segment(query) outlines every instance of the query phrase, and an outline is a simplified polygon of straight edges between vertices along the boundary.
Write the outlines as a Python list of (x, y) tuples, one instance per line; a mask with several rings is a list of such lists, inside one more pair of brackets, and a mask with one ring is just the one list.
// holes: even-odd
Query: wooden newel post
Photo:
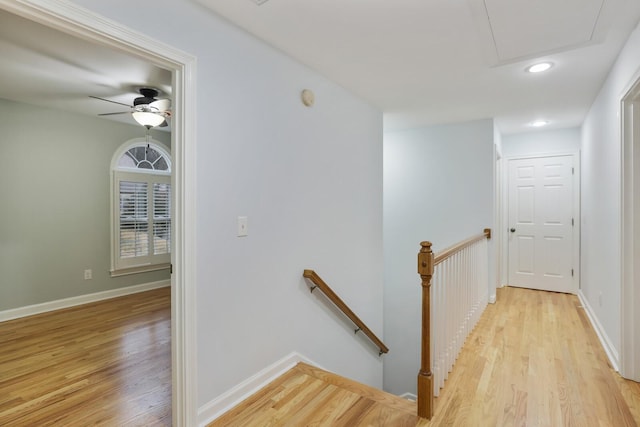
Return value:
[(431, 249), (432, 243), (427, 241), (421, 243), (421, 249), (418, 255), (418, 273), (422, 280), (422, 323), (421, 346), (421, 365), (417, 380), (417, 394), (418, 416), (424, 418), (431, 419), (433, 415), (433, 376), (431, 370), (431, 347), (430, 302), (430, 291), (431, 281), (434, 270), (434, 255)]

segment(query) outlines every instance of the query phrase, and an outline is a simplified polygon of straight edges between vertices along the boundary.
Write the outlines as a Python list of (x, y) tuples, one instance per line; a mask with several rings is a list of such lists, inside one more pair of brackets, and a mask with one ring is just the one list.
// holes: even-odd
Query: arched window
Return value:
[(157, 142), (144, 139), (136, 139), (127, 142), (117, 150), (112, 160), (112, 258), (111, 275), (115, 276), (162, 269), (170, 267), (171, 236), (171, 160), (169, 152)]

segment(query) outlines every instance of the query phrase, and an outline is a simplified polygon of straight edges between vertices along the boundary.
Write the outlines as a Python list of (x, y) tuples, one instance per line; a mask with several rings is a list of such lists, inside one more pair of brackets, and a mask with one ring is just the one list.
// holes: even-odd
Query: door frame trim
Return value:
[[(510, 161), (515, 160), (539, 158), (567, 156), (573, 156), (573, 162), (574, 171), (573, 180), (573, 199), (574, 221), (574, 241), (572, 258), (574, 272), (572, 286), (573, 294), (577, 294), (580, 289), (580, 210), (580, 150), (566, 152), (566, 151), (554, 153), (539, 153), (528, 155), (520, 155), (508, 156), (503, 159), (507, 162), (503, 166), (503, 173), (504, 187), (503, 196), (504, 216), (502, 226), (506, 230), (509, 226), (509, 167)], [(505, 275), (505, 281), (508, 286), (509, 272), (509, 233), (505, 232), (503, 240), (503, 249), (504, 257), (503, 261), (506, 267)]]
[(196, 253), (195, 238), (196, 216), (195, 127), (195, 79), (196, 61), (195, 57), (98, 15), (91, 11), (70, 3), (51, 0), (0, 0), (0, 9), (97, 44), (103, 45), (150, 62), (173, 72), (173, 87), (172, 146), (173, 164), (172, 185), (174, 189), (174, 246), (172, 250), (173, 273), (172, 278), (171, 308), (172, 384), (173, 425), (180, 426), (196, 425), (197, 415), (196, 371), (195, 264)]
[(503, 240), (504, 239), (503, 224), (504, 200), (503, 193), (504, 181), (503, 176), (504, 160), (501, 147), (494, 143), (494, 189), (495, 195), (494, 199), (495, 203), (494, 207), (495, 229), (493, 233), (495, 249), (495, 267), (496, 274), (494, 283), (490, 284), (489, 303), (495, 303), (497, 299), (497, 288), (503, 287), (506, 282), (503, 275), (505, 264), (505, 260)]
[(640, 308), (640, 270), (636, 266), (636, 262), (640, 256), (640, 251), (635, 249), (640, 246), (640, 222), (634, 218), (640, 211), (640, 148), (640, 90), (640, 75), (636, 74), (621, 97), (620, 131), (621, 141), (620, 161), (621, 165), (620, 232), (621, 255), (620, 259), (621, 283), (620, 319), (621, 325), (620, 372), (621, 376), (640, 382)]

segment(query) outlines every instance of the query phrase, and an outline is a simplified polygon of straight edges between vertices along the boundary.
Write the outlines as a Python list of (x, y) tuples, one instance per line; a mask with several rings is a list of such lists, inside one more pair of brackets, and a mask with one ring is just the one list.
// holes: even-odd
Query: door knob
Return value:
[(516, 231), (516, 229), (515, 228), (511, 228), (510, 231), (511, 233), (512, 231), (512, 233)]

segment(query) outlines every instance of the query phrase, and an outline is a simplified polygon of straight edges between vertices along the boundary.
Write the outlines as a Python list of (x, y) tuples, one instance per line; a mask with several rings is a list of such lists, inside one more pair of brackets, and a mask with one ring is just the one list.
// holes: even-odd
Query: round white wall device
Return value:
[(313, 105), (315, 100), (315, 96), (313, 92), (312, 91), (308, 89), (304, 89), (301, 94), (301, 98), (304, 105), (308, 107), (312, 106)]

